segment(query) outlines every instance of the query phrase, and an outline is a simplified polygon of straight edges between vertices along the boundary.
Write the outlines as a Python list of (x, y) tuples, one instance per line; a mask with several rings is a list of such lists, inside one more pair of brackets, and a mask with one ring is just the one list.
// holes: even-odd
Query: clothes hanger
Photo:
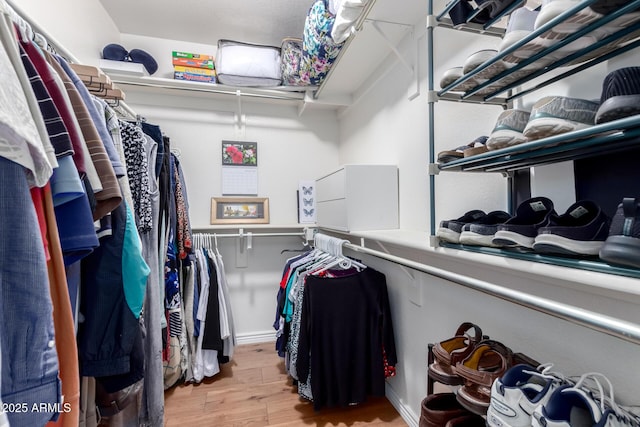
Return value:
[(217, 256), (221, 258), (221, 255), (219, 251), (218, 246), (217, 234), (215, 233), (214, 232), (213, 236), (215, 248), (215, 252)]

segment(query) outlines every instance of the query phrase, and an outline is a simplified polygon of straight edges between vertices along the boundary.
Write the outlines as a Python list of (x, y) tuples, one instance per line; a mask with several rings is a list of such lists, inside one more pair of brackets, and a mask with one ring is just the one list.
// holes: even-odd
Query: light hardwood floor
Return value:
[(175, 426), (192, 427), (215, 426), (215, 427), (272, 426), (292, 427), (297, 426), (407, 426), (393, 406), (384, 398), (371, 399), (368, 403), (347, 408), (332, 408), (315, 412), (311, 403), (300, 398), (287, 376), (282, 359), (277, 356), (273, 343), (237, 346), (232, 362), (221, 366), (221, 372), (213, 378), (206, 379), (200, 385), (179, 385), (165, 392), (165, 426), (170, 427)]

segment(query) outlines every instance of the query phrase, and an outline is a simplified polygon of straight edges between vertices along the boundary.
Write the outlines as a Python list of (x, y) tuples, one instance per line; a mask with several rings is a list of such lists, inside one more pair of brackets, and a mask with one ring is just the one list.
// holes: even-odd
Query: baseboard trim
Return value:
[(236, 341), (237, 345), (252, 344), (262, 343), (269, 342), (274, 342), (276, 339), (276, 331), (275, 330), (271, 331), (262, 331), (240, 334), (236, 334)]
[(406, 423), (411, 427), (419, 427), (419, 420), (410, 407), (407, 406), (393, 389), (386, 383), (385, 393), (387, 398), (394, 407), (398, 412)]

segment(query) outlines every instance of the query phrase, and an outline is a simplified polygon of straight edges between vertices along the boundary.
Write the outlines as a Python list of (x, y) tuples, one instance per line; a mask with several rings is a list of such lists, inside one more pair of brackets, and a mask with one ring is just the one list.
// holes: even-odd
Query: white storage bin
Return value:
[(216, 62), (216, 69), (219, 83), (234, 86), (279, 86), (281, 82), (281, 68), (280, 47), (252, 44), (229, 40), (219, 40)]
[(316, 180), (317, 216), (317, 226), (344, 231), (353, 231), (395, 229), (399, 227), (398, 198), (398, 168), (394, 165), (346, 165)]

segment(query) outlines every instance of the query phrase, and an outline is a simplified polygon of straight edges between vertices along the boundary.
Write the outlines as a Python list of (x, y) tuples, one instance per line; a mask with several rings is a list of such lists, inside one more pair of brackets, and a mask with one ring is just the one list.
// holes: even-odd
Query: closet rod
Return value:
[[(36, 22), (30, 18), (28, 14), (24, 10), (18, 6), (14, 0), (5, 0), (6, 2), (17, 15), (27, 23), (29, 24), (34, 32), (38, 33), (44, 37), (49, 45), (53, 47), (56, 52), (72, 63), (81, 64), (82, 62), (76, 58), (73, 54), (62, 45), (55, 38)], [(128, 114), (134, 119), (137, 115), (127, 104), (120, 100), (118, 107)]]
[(426, 265), (410, 260), (350, 243), (344, 243), (343, 246), (354, 251), (370, 255), (429, 274), (513, 303), (604, 333), (635, 344), (640, 344), (640, 325), (591, 311), (503, 287), (487, 282)]
[(214, 235), (219, 238), (232, 237), (250, 237), (248, 236), (257, 237), (283, 237), (292, 236), (305, 238), (306, 234), (305, 232), (291, 233), (258, 233), (246, 232), (244, 233), (193, 233), (208, 236), (212, 236)]

